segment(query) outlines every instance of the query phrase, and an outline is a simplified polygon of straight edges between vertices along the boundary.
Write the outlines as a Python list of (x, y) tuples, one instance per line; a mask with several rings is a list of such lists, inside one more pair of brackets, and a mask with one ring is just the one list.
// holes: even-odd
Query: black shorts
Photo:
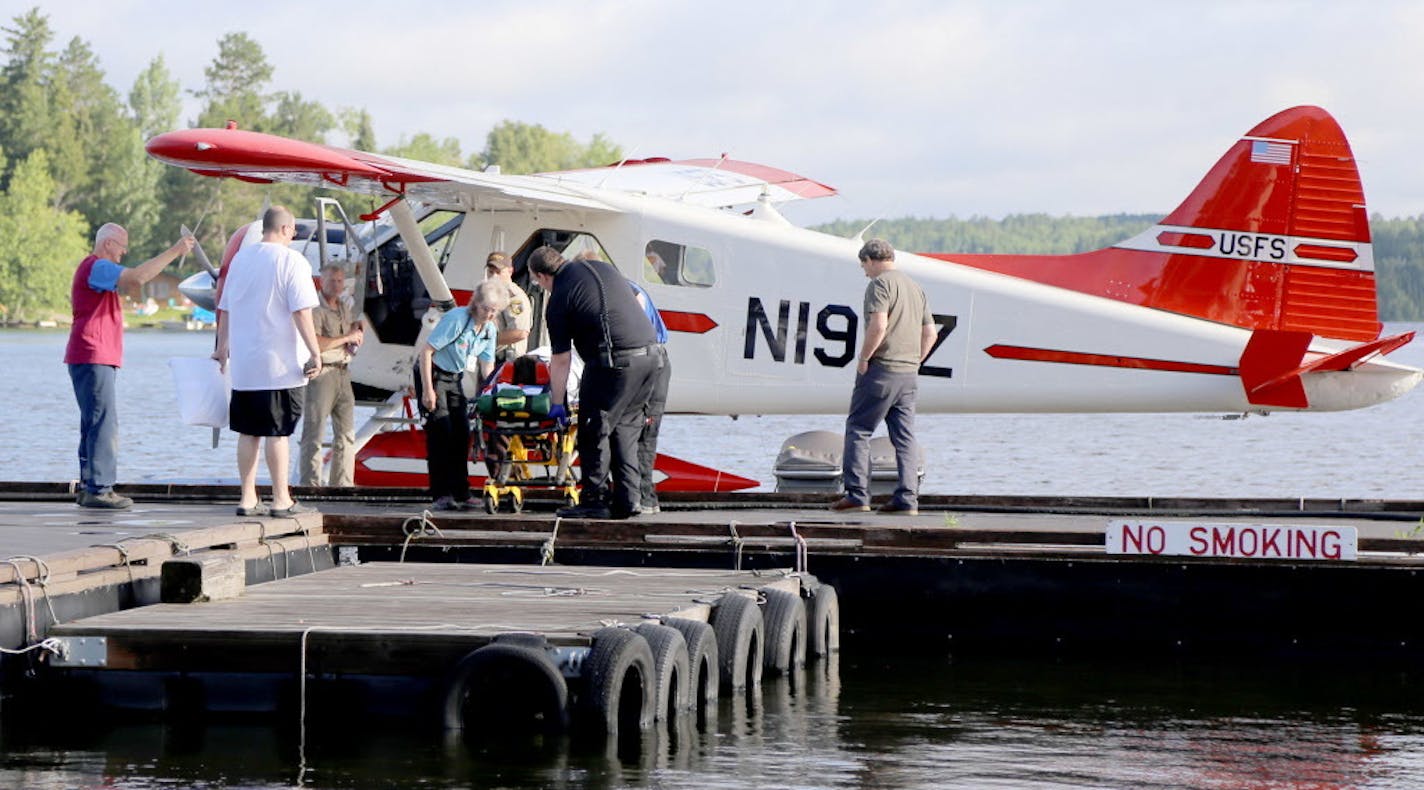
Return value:
[(301, 418), (304, 386), (285, 390), (233, 391), (230, 403), (229, 420), (231, 431), (250, 436), (290, 436)]

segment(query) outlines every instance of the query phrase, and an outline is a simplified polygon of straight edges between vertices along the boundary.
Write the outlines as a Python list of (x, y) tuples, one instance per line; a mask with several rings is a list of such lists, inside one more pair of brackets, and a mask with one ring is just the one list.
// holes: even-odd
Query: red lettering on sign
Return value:
[(1321, 534), (1321, 545), (1323, 556), (1329, 559), (1340, 559), (1342, 555), (1342, 549), (1340, 541), (1341, 537), (1337, 531), (1333, 530), (1329, 530)]
[(1124, 524), (1122, 527), (1122, 543), (1124, 552), (1141, 553), (1143, 548), (1142, 543), (1142, 529), (1141, 525), (1132, 525)]
[(1213, 527), (1212, 532), (1212, 536), (1211, 549), (1214, 554), (1221, 555), (1232, 555), (1235, 551), (1235, 534), (1233, 529), (1229, 527), (1222, 529)]
[(1154, 526), (1148, 529), (1147, 538), (1148, 551), (1155, 555), (1159, 555), (1164, 551), (1166, 543), (1166, 534), (1164, 529), (1160, 526)]
[(1262, 543), (1262, 554), (1266, 556), (1274, 555), (1278, 557), (1282, 555), (1277, 541), (1280, 535), (1281, 530), (1277, 529), (1268, 529)]
[(1190, 543), (1189, 550), (1191, 554), (1199, 556), (1203, 554), (1207, 551), (1207, 542), (1205, 537), (1206, 531), (1203, 527), (1194, 527), (1189, 530), (1189, 537)]

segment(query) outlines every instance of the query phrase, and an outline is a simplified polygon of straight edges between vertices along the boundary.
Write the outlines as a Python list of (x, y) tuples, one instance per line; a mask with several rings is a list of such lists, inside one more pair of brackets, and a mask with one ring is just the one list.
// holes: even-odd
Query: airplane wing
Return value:
[(591, 190), (581, 184), (545, 178), (487, 173), (305, 142), (268, 134), (229, 128), (221, 129), (203, 128), (168, 132), (152, 138), (145, 147), (151, 157), (202, 175), (231, 177), (254, 183), (282, 182), (326, 187), (386, 197), (401, 197), (442, 206), (482, 210), (527, 210), (534, 207), (600, 211), (616, 210), (590, 194)]
[(674, 161), (663, 158), (628, 160), (610, 167), (542, 174), (538, 177), (564, 183), (583, 184), (631, 193), (644, 194), (715, 208), (755, 203), (764, 196), (772, 203), (837, 195), (834, 188), (784, 170), (748, 162), (723, 158), (716, 159), (694, 159)]
[(438, 205), (481, 210), (526, 210), (533, 207), (593, 211), (616, 210), (596, 196), (600, 189), (656, 196), (714, 208), (754, 203), (764, 196), (773, 203), (834, 195), (835, 189), (783, 170), (727, 158), (674, 161), (659, 159), (629, 161), (603, 168), (521, 176), (476, 171), (334, 147), (233, 128), (201, 128), (169, 132), (155, 137), (145, 146), (151, 157), (202, 175), (231, 177), (255, 183), (283, 182), (336, 188), (386, 197), (396, 196)]

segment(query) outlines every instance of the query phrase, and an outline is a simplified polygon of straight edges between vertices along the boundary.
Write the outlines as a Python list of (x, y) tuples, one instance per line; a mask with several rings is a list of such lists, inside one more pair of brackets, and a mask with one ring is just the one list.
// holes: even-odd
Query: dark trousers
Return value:
[(628, 358), (621, 369), (585, 364), (580, 385), (579, 420), (577, 441), (582, 479), (581, 503), (606, 505), (616, 512), (629, 512), (640, 503), (641, 480), (639, 472), (638, 450), (646, 406), (652, 391), (658, 357), (653, 353)]
[(660, 365), (654, 375), (652, 388), (645, 412), (645, 421), (639, 439), (638, 454), (641, 488), (641, 506), (646, 508), (658, 506), (653, 469), (656, 458), (659, 432), (665, 409), (671, 374), (670, 362), (665, 346), (659, 344), (654, 349)]
[(868, 505), (871, 469), (869, 442), (872, 434), (880, 422), (885, 421), (897, 462), (898, 483), (892, 499), (898, 504), (912, 508), (917, 506), (918, 466), (919, 452), (914, 433), (914, 423), (918, 376), (916, 372), (892, 372), (872, 363), (865, 374), (857, 375), (846, 422), (843, 457), (843, 481), (847, 500)]
[[(426, 438), (427, 464), (431, 496), (434, 500), (447, 495), (461, 504), (469, 497), (468, 464), (470, 441), (467, 402), (461, 383), (462, 376), (435, 370), (432, 377), (436, 398), (435, 409), (428, 412), (421, 406)], [(421, 376), (415, 375), (416, 401), (421, 402), (423, 398)]]
[(79, 409), (81, 423), (78, 455), (81, 483), (90, 494), (109, 492), (116, 482), (118, 446), (117, 371), (116, 366), (95, 364), (69, 364), (68, 368)]

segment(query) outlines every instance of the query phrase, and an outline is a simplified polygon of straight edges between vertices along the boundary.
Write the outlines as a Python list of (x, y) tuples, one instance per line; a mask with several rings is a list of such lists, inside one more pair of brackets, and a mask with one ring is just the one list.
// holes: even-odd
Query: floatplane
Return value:
[[(386, 201), (355, 229), (337, 204), (340, 228), (312, 228), (322, 259), (347, 262), (368, 324), (367, 343), (351, 365), (353, 380), (387, 398), (387, 405), (361, 432), (357, 482), (366, 485), (423, 485), (423, 441), (416, 430), (391, 430), (417, 345), (443, 312), (468, 301), (490, 250), (508, 250), (538, 312), (543, 299), (529, 284), (524, 259), (541, 244), (610, 261), (651, 293), (671, 333), (670, 414), (843, 413), (854, 376), (864, 280), (855, 258), (861, 242), (792, 226), (776, 206), (835, 194), (833, 187), (775, 168), (727, 158), (626, 160), (601, 168), (527, 175), (461, 169), (240, 130), (231, 125), (161, 133), (146, 144), (153, 158), (207, 176), (330, 187)], [(1237, 139), (1178, 208), (1148, 230), (1104, 249), (1073, 255), (899, 253), (898, 265), (923, 285), (935, 315), (938, 339), (921, 369), (920, 412), (1243, 412), (1352, 410), (1395, 399), (1417, 385), (1424, 371), (1386, 358), (1414, 335), (1381, 336), (1367, 207), (1354, 157), (1339, 124), (1320, 107), (1301, 106), (1275, 114)], [(674, 459), (659, 458), (663, 489), (729, 490), (757, 483)], [(229, 240), (223, 262), (258, 235), (249, 227)], [(541, 343), (537, 321), (530, 348)], [(335, 201), (322, 199), (321, 218)]]

